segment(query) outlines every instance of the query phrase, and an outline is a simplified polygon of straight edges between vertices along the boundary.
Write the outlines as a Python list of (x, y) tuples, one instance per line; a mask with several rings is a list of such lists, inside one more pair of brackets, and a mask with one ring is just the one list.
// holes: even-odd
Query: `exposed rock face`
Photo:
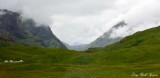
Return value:
[(17, 43), (29, 46), (39, 46), (53, 48), (66, 48), (63, 44), (52, 32), (49, 26), (39, 25), (38, 27), (36, 24), (32, 19), (30, 19), (23, 21), (22, 20), (19, 13), (6, 10), (0, 10), (0, 38), (6, 39), (10, 39)]

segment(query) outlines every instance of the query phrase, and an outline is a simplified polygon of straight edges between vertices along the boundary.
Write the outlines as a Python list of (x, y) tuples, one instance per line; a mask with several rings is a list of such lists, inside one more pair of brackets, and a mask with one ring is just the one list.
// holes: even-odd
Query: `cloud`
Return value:
[(103, 34), (103, 33), (108, 31), (112, 26), (120, 21), (124, 20), (127, 24), (128, 25), (118, 29), (117, 29), (112, 33), (111, 37), (124, 37), (128, 35), (130, 35), (138, 31), (141, 31), (150, 28), (154, 26), (158, 26), (160, 23), (160, 11), (159, 9), (160, 5), (160, 1), (158, 0), (0, 0), (0, 8), (3, 9), (8, 9), (12, 11), (16, 11), (21, 12), (23, 17), (26, 18), (31, 18), (40, 24), (45, 24), (50, 25), (54, 34), (61, 40), (72, 45), (89, 43), (91, 42)]
[(0, 16), (5, 14), (5, 12), (4, 11), (0, 11)]
[(137, 5), (133, 7), (125, 14), (125, 18), (124, 19), (127, 24), (127, 26), (120, 28), (114, 31), (111, 36), (112, 38), (119, 37), (124, 37), (132, 34), (138, 31), (143, 31), (143, 30), (158, 26), (159, 24), (160, 26), (160, 11), (159, 9), (160, 5), (160, 1), (156, 0), (141, 0)]

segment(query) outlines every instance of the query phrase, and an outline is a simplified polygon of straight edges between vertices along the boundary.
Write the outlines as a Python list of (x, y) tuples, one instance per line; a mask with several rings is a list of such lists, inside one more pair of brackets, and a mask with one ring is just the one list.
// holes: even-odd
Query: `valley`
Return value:
[[(114, 44), (107, 46), (104, 48), (94, 48), (83, 52), (73, 51), (75, 50), (59, 49), (44, 48), (33, 46), (25, 46), (10, 42), (6, 42), (1, 41), (0, 54), (0, 77), (3, 78), (137, 78), (135, 77), (134, 77), (133, 73), (150, 73), (158, 75), (153, 77), (155, 78), (159, 78), (160, 71), (160, 43), (159, 41), (160, 37), (156, 35), (160, 34), (159, 33), (160, 27), (156, 27), (142, 32), (137, 33), (131, 36), (129, 36)], [(4, 63), (4, 60), (24, 60), (24, 62), (22, 63)], [(150, 78), (150, 76), (149, 75), (143, 76), (139, 75), (138, 78)], [(141, 44), (139, 43), (140, 38), (144, 40), (142, 41), (141, 39)], [(150, 42), (151, 38), (153, 40), (154, 38), (154, 41)], [(139, 44), (137, 44), (137, 39), (138, 41)], [(4, 45), (5, 42), (5, 46)]]
[(87, 46), (80, 45), (77, 47), (73, 47), (80, 50), (85, 48), (87, 50), (80, 51), (70, 50), (54, 35), (49, 26), (43, 25), (37, 26), (35, 22), (32, 19), (22, 20), (19, 13), (6, 10), (0, 10), (0, 11), (4, 12), (0, 14), (0, 78), (159, 78), (160, 74), (160, 25), (144, 31), (140, 31), (132, 35), (128, 36), (124, 38), (120, 38), (110, 39), (109, 37), (111, 32), (115, 29), (120, 26), (120, 27), (126, 25), (123, 21), (114, 26), (109, 32), (105, 33), (103, 37), (98, 38), (95, 42), (91, 43), (93, 47), (84, 48)]

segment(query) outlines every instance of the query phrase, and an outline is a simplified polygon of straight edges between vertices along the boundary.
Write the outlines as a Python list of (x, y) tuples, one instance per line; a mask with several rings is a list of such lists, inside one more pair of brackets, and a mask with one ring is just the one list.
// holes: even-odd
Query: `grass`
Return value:
[[(122, 65), (88, 65), (67, 65), (43, 64), (18, 64), (12, 65), (14, 64), (9, 64), (4, 66), (6, 66), (6, 68), (2, 68), (1, 71), (0, 77), (3, 78), (133, 78), (135, 77), (131, 76), (133, 72), (138, 74), (142, 72), (145, 73), (150, 73), (159, 74), (159, 71), (157, 70), (160, 70), (159, 65), (156, 67), (156, 65), (152, 65), (138, 66), (130, 65), (132, 66)], [(147, 76), (148, 77), (140, 77), (143, 78), (151, 78)], [(159, 77), (155, 77), (153, 78), (157, 78)], [(2, 65), (0, 66), (2, 67)], [(138, 78), (140, 78), (139, 76)]]
[[(100, 52), (93, 52), (89, 53), (79, 52), (62, 49), (51, 49), (35, 47), (30, 47), (18, 46), (12, 47), (6, 47), (0, 48), (1, 49), (0, 53), (1, 55), (0, 60), (1, 58), (0, 69), (0, 78), (135, 78), (131, 76), (133, 72), (138, 73), (138, 74), (142, 72), (145, 73), (149, 73), (160, 74), (160, 59), (160, 55), (159, 51), (160, 47), (149, 48), (156, 51), (152, 51), (146, 50), (148, 51), (142, 51), (141, 48), (143, 47), (134, 47), (130, 49), (124, 49), (107, 52), (106, 51)], [(3, 63), (4, 60), (11, 60), (9, 59), (16, 60), (24, 60), (24, 63)], [(151, 78), (148, 76), (146, 77), (139, 77), (142, 78)], [(159, 77), (155, 77), (153, 78), (157, 78)], [(138, 53), (133, 53), (136, 52)]]

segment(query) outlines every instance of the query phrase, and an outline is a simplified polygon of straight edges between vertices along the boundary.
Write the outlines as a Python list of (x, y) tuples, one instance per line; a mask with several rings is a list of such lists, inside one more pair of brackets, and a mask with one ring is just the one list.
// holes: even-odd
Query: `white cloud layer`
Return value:
[(23, 15), (23, 17), (27, 18), (31, 18), (35, 20), (37, 23), (42, 24), (49, 24), (52, 28), (53, 32), (59, 39), (72, 45), (89, 43), (94, 40), (105, 32), (106, 32), (115, 24), (120, 21), (124, 20), (127, 24), (127, 26), (120, 28), (116, 30), (112, 33), (111, 37), (115, 38), (116, 37), (124, 37), (128, 35), (132, 34), (138, 31), (140, 31), (156, 26), (160, 25), (160, 0), (0, 0), (0, 8), (3, 9), (8, 9), (14, 11), (20, 11)]

